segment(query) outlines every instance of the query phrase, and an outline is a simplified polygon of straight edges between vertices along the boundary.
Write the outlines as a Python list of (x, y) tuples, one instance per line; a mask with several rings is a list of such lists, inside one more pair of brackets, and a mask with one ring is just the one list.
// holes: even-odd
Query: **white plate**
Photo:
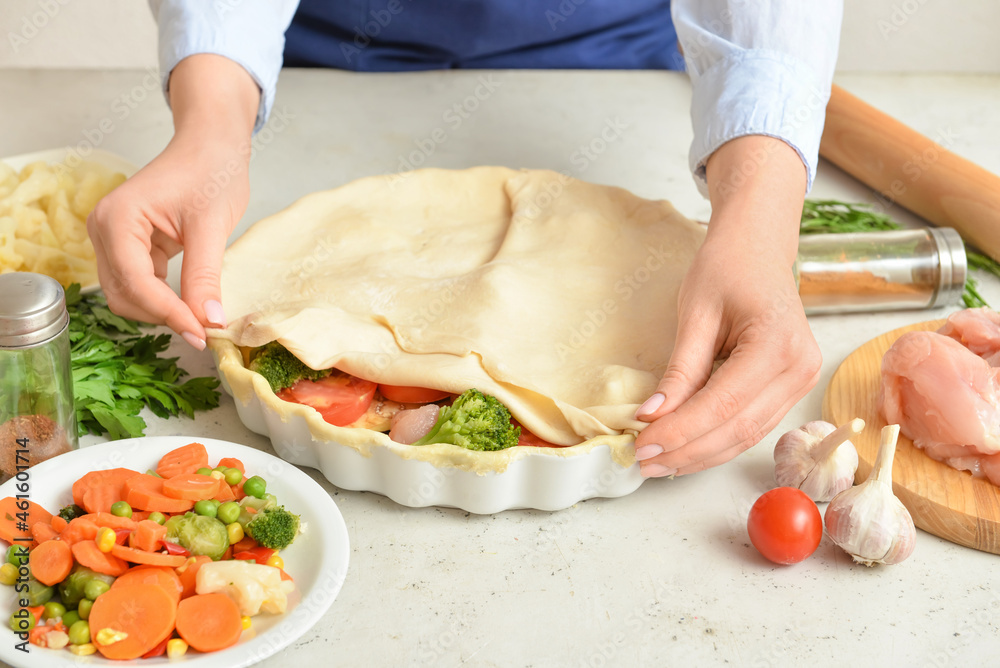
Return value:
[[(77, 155), (84, 161), (98, 163), (114, 171), (123, 173), (127, 179), (137, 172), (138, 168), (135, 164), (116, 154), (100, 149), (90, 149), (85, 155), (72, 147), (50, 149), (8, 157), (0, 158), (0, 162), (4, 162), (14, 169), (19, 171), (25, 166), (33, 162), (42, 161), (49, 163), (56, 163), (63, 162), (69, 155)], [(88, 294), (100, 291), (100, 284), (92, 284), (81, 288), (81, 293)]]
[[(236, 646), (206, 655), (191, 651), (181, 659), (168, 660), (164, 657), (127, 662), (106, 660), (98, 654), (80, 660), (66, 650), (50, 650), (32, 646), (28, 655), (13, 648), (18, 639), (5, 623), (15, 608), (14, 589), (6, 587), (0, 589), (3, 625), (0, 634), (0, 659), (14, 666), (28, 668), (61, 668), (78, 663), (109, 666), (137, 665), (146, 666), (171, 665), (240, 668), (251, 665), (276, 653), (300, 637), (323, 616), (339, 592), (347, 571), (349, 556), (349, 543), (345, 523), (336, 505), (325, 490), (303, 472), (284, 461), (261, 451), (221, 440), (176, 436), (128, 439), (86, 447), (43, 462), (29, 469), (30, 499), (52, 512), (72, 503), (71, 484), (87, 471), (118, 467), (130, 468), (142, 472), (154, 467), (164, 453), (193, 441), (204, 443), (211, 462), (224, 457), (236, 457), (244, 463), (249, 473), (265, 478), (268, 492), (273, 493), (286, 508), (300, 515), (307, 529), (282, 553), (286, 570), (294, 579), (298, 589), (289, 597), (289, 610), (283, 615), (262, 614), (254, 617), (252, 629), (245, 632)], [(0, 485), (0, 498), (14, 495), (16, 480)]]

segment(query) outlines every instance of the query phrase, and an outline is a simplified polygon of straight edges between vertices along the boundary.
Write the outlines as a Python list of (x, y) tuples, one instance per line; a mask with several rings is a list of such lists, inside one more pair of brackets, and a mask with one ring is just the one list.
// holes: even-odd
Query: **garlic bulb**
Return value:
[(900, 425), (888, 425), (882, 429), (879, 450), (870, 476), (864, 483), (840, 493), (832, 500), (826, 510), (825, 519), (827, 533), (835, 543), (850, 554), (856, 562), (871, 566), (875, 563), (894, 564), (903, 561), (914, 551), (916, 535), (915, 527), (909, 512), (894, 495), (892, 489), (892, 465)]
[(774, 449), (775, 477), (779, 486), (798, 487), (815, 502), (825, 502), (852, 486), (858, 463), (857, 451), (849, 439), (861, 432), (865, 424), (862, 419), (856, 418), (838, 428), (826, 421), (813, 421), (783, 435), (778, 441)]

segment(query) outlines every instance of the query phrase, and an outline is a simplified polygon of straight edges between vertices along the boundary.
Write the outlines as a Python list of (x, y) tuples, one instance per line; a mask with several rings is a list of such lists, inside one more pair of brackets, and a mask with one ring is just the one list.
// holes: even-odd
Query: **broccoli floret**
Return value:
[(292, 543), (299, 531), (300, 517), (288, 511), (282, 506), (265, 507), (265, 508), (257, 513), (246, 525), (246, 532), (262, 546), (277, 550), (283, 549)]
[(269, 383), (273, 392), (277, 393), (281, 390), (291, 386), (301, 379), (317, 380), (331, 374), (334, 369), (314, 370), (307, 366), (276, 341), (267, 344), (258, 350), (249, 365), (249, 369), (263, 376)]
[(75, 504), (72, 504), (61, 509), (57, 515), (68, 522), (87, 513), (83, 508)]
[(437, 421), (428, 434), (416, 441), (413, 445), (424, 445), (434, 443), (449, 443), (472, 450), (487, 451), (502, 450), (516, 445), (520, 436), (520, 428), (512, 425), (510, 412), (498, 399), (471, 388), (458, 397), (451, 406), (441, 408)]

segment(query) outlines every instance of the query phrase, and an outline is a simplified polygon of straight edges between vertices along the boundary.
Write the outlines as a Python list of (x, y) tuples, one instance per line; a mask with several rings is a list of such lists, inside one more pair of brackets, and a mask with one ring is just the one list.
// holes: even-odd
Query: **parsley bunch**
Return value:
[(170, 344), (170, 334), (141, 334), (139, 323), (113, 314), (101, 295), (80, 295), (80, 285), (74, 283), (66, 291), (66, 302), (70, 317), (69, 331), (74, 395), (79, 435), (108, 433), (112, 440), (143, 435), (146, 423), (138, 414), (146, 406), (158, 417), (165, 418), (181, 414), (193, 417), (195, 411), (211, 409), (219, 405), (218, 379), (211, 377), (193, 378), (180, 382), (188, 373), (176, 365), (177, 358), (160, 357)]

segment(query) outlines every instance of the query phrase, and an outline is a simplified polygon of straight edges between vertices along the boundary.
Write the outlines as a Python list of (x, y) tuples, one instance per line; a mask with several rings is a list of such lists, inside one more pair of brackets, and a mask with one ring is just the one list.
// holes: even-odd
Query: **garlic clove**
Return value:
[(880, 445), (872, 473), (865, 482), (840, 493), (830, 503), (826, 510), (825, 519), (827, 533), (835, 543), (850, 554), (856, 562), (872, 567), (875, 563), (892, 564), (899, 563), (911, 555), (915, 546), (916, 530), (909, 512), (892, 492), (892, 463), (899, 431), (899, 425), (890, 425), (882, 429)]
[(858, 417), (837, 428), (825, 421), (813, 421), (783, 435), (776, 444), (774, 452), (776, 482), (781, 486), (798, 487), (817, 502), (829, 501), (840, 492), (852, 486), (858, 463), (857, 451), (849, 439), (861, 432), (865, 423)]

